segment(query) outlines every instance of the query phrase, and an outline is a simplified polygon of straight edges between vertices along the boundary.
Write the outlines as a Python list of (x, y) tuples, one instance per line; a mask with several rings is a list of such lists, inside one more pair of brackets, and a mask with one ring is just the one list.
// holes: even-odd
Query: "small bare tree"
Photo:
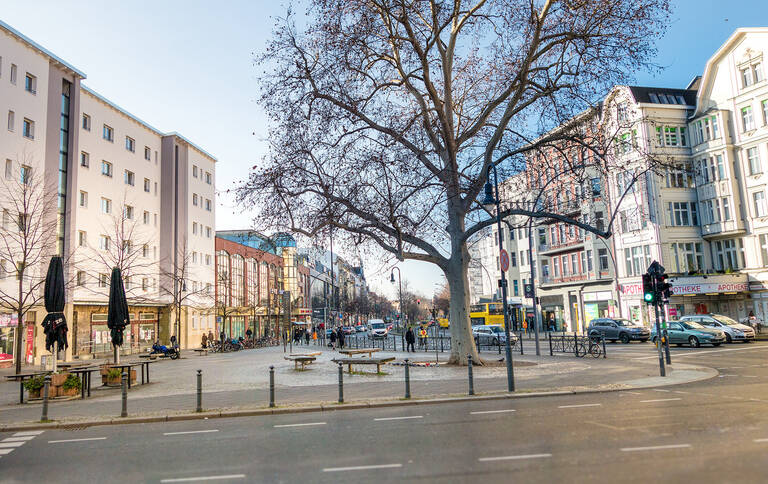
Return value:
[[(16, 374), (21, 372), (23, 328), (24, 317), (31, 308), (40, 304), (43, 298), (43, 286), (45, 281), (47, 266), (51, 256), (57, 254), (57, 221), (57, 206), (57, 191), (54, 183), (48, 181), (29, 166), (21, 163), (14, 163), (5, 175), (0, 177), (0, 208), (2, 212), (2, 220), (0, 224), (0, 285), (0, 307), (9, 311), (17, 317), (14, 345)], [(15, 281), (7, 281), (9, 275), (15, 275)]]

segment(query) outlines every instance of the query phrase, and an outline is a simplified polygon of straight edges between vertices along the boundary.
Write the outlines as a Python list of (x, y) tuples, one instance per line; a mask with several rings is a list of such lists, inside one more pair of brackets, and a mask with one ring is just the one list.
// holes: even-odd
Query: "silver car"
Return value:
[(680, 317), (680, 321), (693, 321), (705, 326), (720, 330), (725, 333), (727, 343), (732, 343), (736, 341), (750, 342), (755, 340), (755, 330), (749, 326), (738, 322), (724, 315), (712, 314), (707, 315), (693, 315)]
[[(504, 329), (502, 325), (478, 325), (472, 327), (473, 336), (476, 344), (485, 345), (492, 345), (505, 344), (506, 340), (506, 337)], [(514, 333), (510, 333), (510, 344), (513, 345), (517, 343), (517, 337)]]

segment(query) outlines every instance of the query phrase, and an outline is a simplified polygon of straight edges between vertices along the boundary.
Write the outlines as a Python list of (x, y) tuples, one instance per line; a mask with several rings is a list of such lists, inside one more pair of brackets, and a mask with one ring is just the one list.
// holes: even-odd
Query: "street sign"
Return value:
[(508, 271), (509, 267), (509, 256), (507, 251), (503, 249), (501, 249), (499, 258), (501, 271), (506, 272)]
[(524, 297), (527, 298), (533, 298), (533, 285), (529, 283), (524, 283)]

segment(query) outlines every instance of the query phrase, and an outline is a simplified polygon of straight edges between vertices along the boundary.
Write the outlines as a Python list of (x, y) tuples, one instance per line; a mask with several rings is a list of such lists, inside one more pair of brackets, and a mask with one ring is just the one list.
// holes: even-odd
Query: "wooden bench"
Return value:
[(207, 356), (209, 350), (206, 348), (200, 348), (198, 349), (194, 349), (195, 352), (200, 356)]
[(141, 354), (140, 353), (139, 358), (145, 359), (154, 360), (158, 357), (158, 354)]
[(299, 370), (299, 365), (301, 365), (301, 371), (304, 371), (307, 364), (310, 364), (316, 360), (316, 356), (298, 355), (290, 355), (283, 358), (294, 362), (295, 366), (295, 370)]
[(381, 373), (381, 365), (385, 364), (394, 360), (395, 360), (395, 357), (386, 357), (374, 358), (370, 357), (368, 358), (362, 357), (364, 358), (341, 358), (333, 359), (332, 361), (338, 364), (347, 365), (349, 374), (353, 373), (352, 372), (352, 365), (376, 365), (377, 369), (377, 373)]
[(288, 356), (315, 356), (313, 357), (319, 356), (323, 353), (319, 351), (315, 352), (295, 353), (293, 353)]
[(380, 348), (360, 348), (356, 349), (342, 349), (337, 352), (350, 356), (362, 354), (368, 354), (369, 358), (371, 357), (374, 352), (380, 351)]

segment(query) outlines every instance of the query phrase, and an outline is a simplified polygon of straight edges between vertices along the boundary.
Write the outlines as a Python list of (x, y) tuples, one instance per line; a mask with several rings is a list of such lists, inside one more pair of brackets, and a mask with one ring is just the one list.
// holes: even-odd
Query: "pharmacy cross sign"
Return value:
[(508, 271), (509, 267), (509, 256), (507, 251), (503, 249), (500, 251), (500, 255), (499, 258), (501, 271), (505, 272)]

